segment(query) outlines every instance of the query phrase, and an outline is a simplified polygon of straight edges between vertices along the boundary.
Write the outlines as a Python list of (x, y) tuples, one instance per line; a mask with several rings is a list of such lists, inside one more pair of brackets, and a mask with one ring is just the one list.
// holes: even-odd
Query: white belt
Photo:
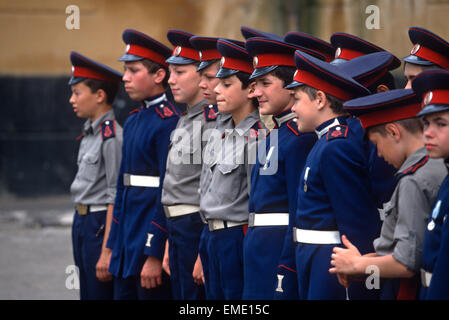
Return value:
[(123, 177), (123, 184), (126, 186), (148, 187), (152, 187), (155, 188), (159, 187), (159, 182), (160, 178), (157, 176), (131, 175), (133, 174), (124, 174)]
[(289, 214), (287, 213), (250, 213), (249, 218), (248, 225), (249, 227), (266, 226), (288, 226), (289, 218)]
[(293, 228), (293, 233), (294, 241), (299, 243), (316, 244), (339, 244), (341, 243), (339, 231), (328, 231), (308, 230)]
[(209, 228), (210, 231), (214, 231), (222, 229), (229, 228), (242, 225), (245, 225), (249, 222), (235, 222), (222, 220), (216, 219), (210, 219), (212, 220), (208, 220), (208, 224)]
[(165, 212), (165, 214), (167, 218), (171, 218), (186, 215), (197, 212), (199, 212), (200, 207), (195, 205), (174, 205), (172, 206), (164, 206)]
[(421, 280), (422, 286), (427, 288), (428, 286), (429, 288), (431, 280), (432, 276), (432, 273), (426, 271), (421, 268)]

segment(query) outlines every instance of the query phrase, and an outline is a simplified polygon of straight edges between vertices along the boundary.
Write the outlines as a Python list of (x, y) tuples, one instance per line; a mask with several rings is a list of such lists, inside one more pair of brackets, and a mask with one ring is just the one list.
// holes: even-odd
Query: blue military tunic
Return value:
[[(109, 271), (116, 277), (124, 278), (139, 275), (147, 255), (163, 259), (166, 235), (166, 220), (160, 200), (170, 138), (170, 133), (175, 127), (179, 118), (178, 111), (172, 102), (167, 99), (165, 93), (144, 100), (144, 106), (132, 113), (124, 124), (122, 160), (120, 168), (117, 186), (117, 193), (113, 216), (113, 220), (107, 246), (113, 250)], [(156, 185), (151, 187), (124, 185), (124, 179), (126, 175), (146, 176), (156, 178)], [(165, 237), (160, 235), (165, 233)]]
[[(243, 299), (272, 299), (278, 282), (276, 275), (288, 225), (288, 214), (296, 212), (297, 193), (299, 178), (308, 154), (316, 140), (316, 135), (312, 133), (304, 134), (298, 131), (295, 119), (296, 115), (289, 110), (273, 117), (276, 126), (261, 146), (266, 148), (264, 159), (258, 158), (252, 170), (249, 204), (250, 220), (249, 228), (244, 240), (244, 286)], [(280, 272), (284, 278), (286, 270), (293, 277), (292, 281), (285, 279), (285, 284), (289, 287), (293, 285), (293, 296), (289, 295), (290, 299), (297, 297), (296, 274), (290, 271), (295, 269), (294, 254), (294, 249), (291, 255), (286, 254), (281, 265)], [(257, 218), (264, 213), (276, 213), (272, 217), (277, 217), (273, 223), (280, 223), (280, 225), (267, 225), (263, 226), (257, 225)], [(251, 228), (251, 217), (254, 217), (255, 226)], [(293, 242), (289, 242), (289, 249), (293, 249)]]
[[(449, 299), (449, 278), (448, 274), (449, 266), (449, 225), (447, 217), (449, 210), (449, 176), (446, 177), (441, 186), (434, 206), (429, 218), (423, 247), (421, 277), (422, 287), (421, 285), (420, 299), (434, 300)], [(446, 165), (449, 167), (449, 160), (445, 159)]]
[[(309, 154), (299, 182), (298, 195), (298, 204), (295, 221), (295, 227), (301, 229), (294, 233), (298, 243), (296, 247), (296, 259), (298, 276), (299, 294), (301, 299), (346, 299), (345, 289), (338, 283), (337, 276), (329, 274), (330, 262), (333, 247), (338, 244), (339, 237), (344, 234), (363, 253), (373, 252), (373, 241), (378, 235), (380, 228), (380, 219), (373, 200), (368, 167), (362, 139), (353, 129), (346, 117), (339, 117), (326, 121), (315, 129), (319, 139)], [(349, 292), (349, 299), (366, 298), (368, 293), (362, 288), (364, 282), (359, 283), (352, 283)], [(333, 243), (318, 244), (322, 235), (316, 237), (317, 233), (312, 231), (331, 231), (333, 235), (337, 234)]]

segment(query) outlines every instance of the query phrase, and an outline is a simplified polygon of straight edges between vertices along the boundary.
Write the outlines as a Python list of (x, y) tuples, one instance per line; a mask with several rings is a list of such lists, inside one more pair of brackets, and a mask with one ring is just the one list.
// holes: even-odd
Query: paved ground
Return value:
[(70, 268), (73, 262), (71, 243), (71, 223), (73, 212), (71, 201), (67, 195), (58, 197), (47, 197), (32, 199), (0, 199), (0, 299), (37, 299), (50, 300), (54, 299), (69, 300), (78, 299), (79, 291), (75, 289), (68, 289), (72, 283), (73, 272)]

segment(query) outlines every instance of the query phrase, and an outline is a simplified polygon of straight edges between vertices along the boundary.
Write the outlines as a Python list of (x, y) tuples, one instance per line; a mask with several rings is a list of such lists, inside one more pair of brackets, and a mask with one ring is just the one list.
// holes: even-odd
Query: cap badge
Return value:
[(181, 52), (182, 48), (181, 46), (177, 46), (174, 51), (174, 55), (177, 56), (179, 56)]
[(410, 53), (410, 54), (414, 55), (415, 54), (419, 51), (420, 47), (420, 46), (419, 44), (415, 44), (412, 49)]
[(258, 65), (258, 58), (256, 55), (253, 59), (253, 65), (254, 69), (256, 69)]
[(432, 91), (429, 91), (425, 96), (423, 102), (424, 105), (428, 105), (431, 101), (433, 97), (433, 95)]
[(129, 53), (128, 52), (130, 48), (130, 44), (127, 44), (125, 51), (125, 53)]
[(199, 56), (201, 62), (202, 60), (202, 51), (199, 51)]
[(341, 50), (342, 52), (341, 47), (338, 47), (336, 50), (335, 55), (335, 59), (337, 59), (341, 54)]
[(74, 74), (75, 68), (72, 64), (72, 68), (71, 69), (73, 75), (73, 72)]
[(225, 62), (225, 57), (222, 57), (220, 61), (220, 68), (222, 68)]

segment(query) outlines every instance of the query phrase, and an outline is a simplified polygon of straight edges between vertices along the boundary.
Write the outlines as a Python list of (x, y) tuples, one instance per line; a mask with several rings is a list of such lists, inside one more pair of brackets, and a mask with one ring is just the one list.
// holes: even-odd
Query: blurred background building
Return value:
[[(67, 85), (71, 69), (69, 53), (74, 50), (121, 71), (124, 67), (117, 60), (126, 49), (120, 36), (125, 28), (133, 28), (148, 34), (170, 46), (165, 36), (167, 29), (181, 29), (197, 35), (210, 36), (220, 36), (243, 40), (239, 27), (243, 25), (282, 35), (295, 30), (310, 33), (328, 41), (332, 33), (337, 31), (351, 33), (366, 39), (388, 50), (400, 58), (406, 56), (411, 48), (407, 31), (410, 26), (425, 27), (449, 41), (449, 1), (443, 0), (195, 0), (0, 0), (0, 38), (2, 42), (0, 55), (0, 199), (11, 199), (34, 196), (68, 194), (70, 184), (76, 171), (76, 155), (81, 127), (83, 120), (76, 118), (69, 103), (70, 89)], [(114, 105), (119, 122), (123, 123), (129, 111), (140, 104), (129, 100), (122, 90)], [(365, 9), (372, 4), (379, 8), (379, 29), (368, 29), (365, 22), (370, 15)], [(66, 13), (67, 6), (77, 6), (79, 10), (79, 29), (67, 28), (66, 23), (73, 12)], [(395, 71), (400, 86), (402, 68)]]

